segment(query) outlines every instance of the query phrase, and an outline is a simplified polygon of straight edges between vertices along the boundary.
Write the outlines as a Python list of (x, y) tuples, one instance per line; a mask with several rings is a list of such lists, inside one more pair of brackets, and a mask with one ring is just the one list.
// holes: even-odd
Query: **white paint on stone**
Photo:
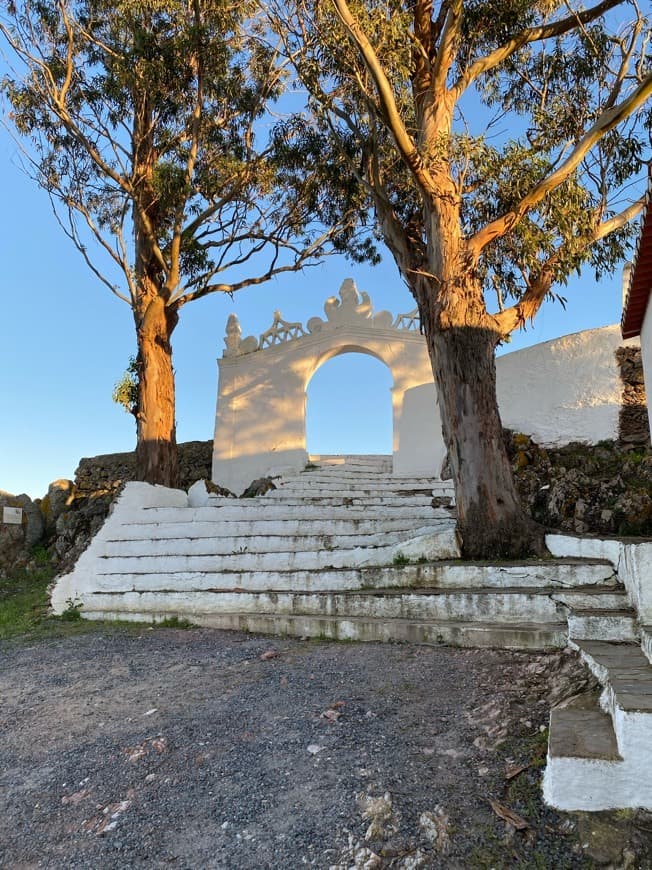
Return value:
[(190, 507), (204, 507), (210, 505), (210, 494), (207, 489), (205, 480), (198, 480), (192, 485), (188, 491), (188, 495), (187, 502)]
[(619, 574), (637, 611), (641, 624), (652, 624), (652, 541), (633, 544), (625, 543), (621, 544), (621, 561), (619, 567)]
[(599, 538), (586, 538), (570, 535), (558, 534), (546, 534), (546, 545), (551, 554), (556, 557), (561, 558), (602, 559), (611, 562), (615, 569), (619, 568), (622, 546), (619, 541)]

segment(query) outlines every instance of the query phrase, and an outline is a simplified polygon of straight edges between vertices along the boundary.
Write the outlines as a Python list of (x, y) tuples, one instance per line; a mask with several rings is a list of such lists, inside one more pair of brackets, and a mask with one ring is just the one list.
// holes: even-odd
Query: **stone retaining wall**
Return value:
[[(127, 481), (133, 480), (135, 473), (135, 452), (100, 455), (88, 458), (82, 458), (75, 473), (75, 484), (78, 492), (85, 494), (103, 491), (114, 491)], [(200, 479), (210, 479), (213, 443), (212, 441), (192, 441), (179, 444), (180, 488), (187, 490), (193, 483)]]
[(650, 445), (650, 433), (641, 348), (637, 346), (628, 345), (620, 347), (616, 352), (623, 388), (619, 421), (619, 440), (625, 444)]

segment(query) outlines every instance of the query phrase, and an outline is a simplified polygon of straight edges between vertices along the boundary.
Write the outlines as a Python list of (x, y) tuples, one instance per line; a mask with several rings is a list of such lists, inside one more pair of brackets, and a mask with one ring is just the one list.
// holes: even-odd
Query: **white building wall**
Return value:
[[(641, 352), (646, 392), (647, 396), (652, 396), (652, 304), (648, 303), (640, 334)], [(650, 425), (652, 430), (652, 415), (650, 415)]]
[[(556, 446), (576, 441), (590, 443), (617, 438), (618, 431), (622, 386), (615, 354), (623, 342), (617, 325), (577, 333), (497, 357), (497, 393), (503, 426), (527, 434), (543, 446)], [(426, 384), (407, 391), (404, 400), (404, 412), (399, 422), (398, 440), (399, 449), (395, 459), (395, 472), (403, 474), (439, 472), (445, 455), (438, 410), (434, 401), (434, 385)], [(652, 384), (652, 321), (648, 326), (648, 368)]]

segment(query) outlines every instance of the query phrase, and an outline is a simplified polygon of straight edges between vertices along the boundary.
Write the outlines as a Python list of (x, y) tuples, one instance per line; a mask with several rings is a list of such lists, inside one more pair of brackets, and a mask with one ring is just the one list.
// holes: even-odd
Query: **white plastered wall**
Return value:
[[(497, 357), (497, 394), (503, 426), (527, 434), (545, 447), (575, 442), (595, 443), (617, 437), (622, 393), (622, 386), (615, 353), (623, 343), (618, 326), (614, 325), (573, 334)], [(398, 442), (401, 473), (439, 472), (445, 455), (434, 384), (425, 384), (405, 393), (403, 413), (399, 421)], [(652, 345), (649, 349), (650, 376), (652, 379)], [(652, 322), (650, 328), (652, 344)]]

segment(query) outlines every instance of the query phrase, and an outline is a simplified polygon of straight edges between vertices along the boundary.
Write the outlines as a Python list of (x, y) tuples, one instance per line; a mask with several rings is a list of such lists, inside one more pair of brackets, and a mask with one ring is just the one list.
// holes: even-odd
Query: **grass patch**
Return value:
[(9, 578), (0, 580), (0, 641), (14, 639), (44, 640), (83, 634), (105, 629), (109, 626), (123, 630), (142, 631), (142, 624), (115, 621), (107, 622), (84, 620), (78, 603), (74, 601), (60, 617), (50, 613), (48, 587), (56, 574), (56, 569), (45, 550), (36, 550), (33, 555), (36, 566), (33, 570), (17, 570)]
[(34, 571), (21, 570), (16, 572), (6, 580), (0, 581), (0, 640), (34, 632), (48, 617), (48, 604), (47, 587), (55, 574), (50, 565), (42, 565)]
[(175, 616), (172, 616), (154, 623), (152, 627), (157, 628), (191, 629), (196, 627), (193, 623), (186, 619)]

